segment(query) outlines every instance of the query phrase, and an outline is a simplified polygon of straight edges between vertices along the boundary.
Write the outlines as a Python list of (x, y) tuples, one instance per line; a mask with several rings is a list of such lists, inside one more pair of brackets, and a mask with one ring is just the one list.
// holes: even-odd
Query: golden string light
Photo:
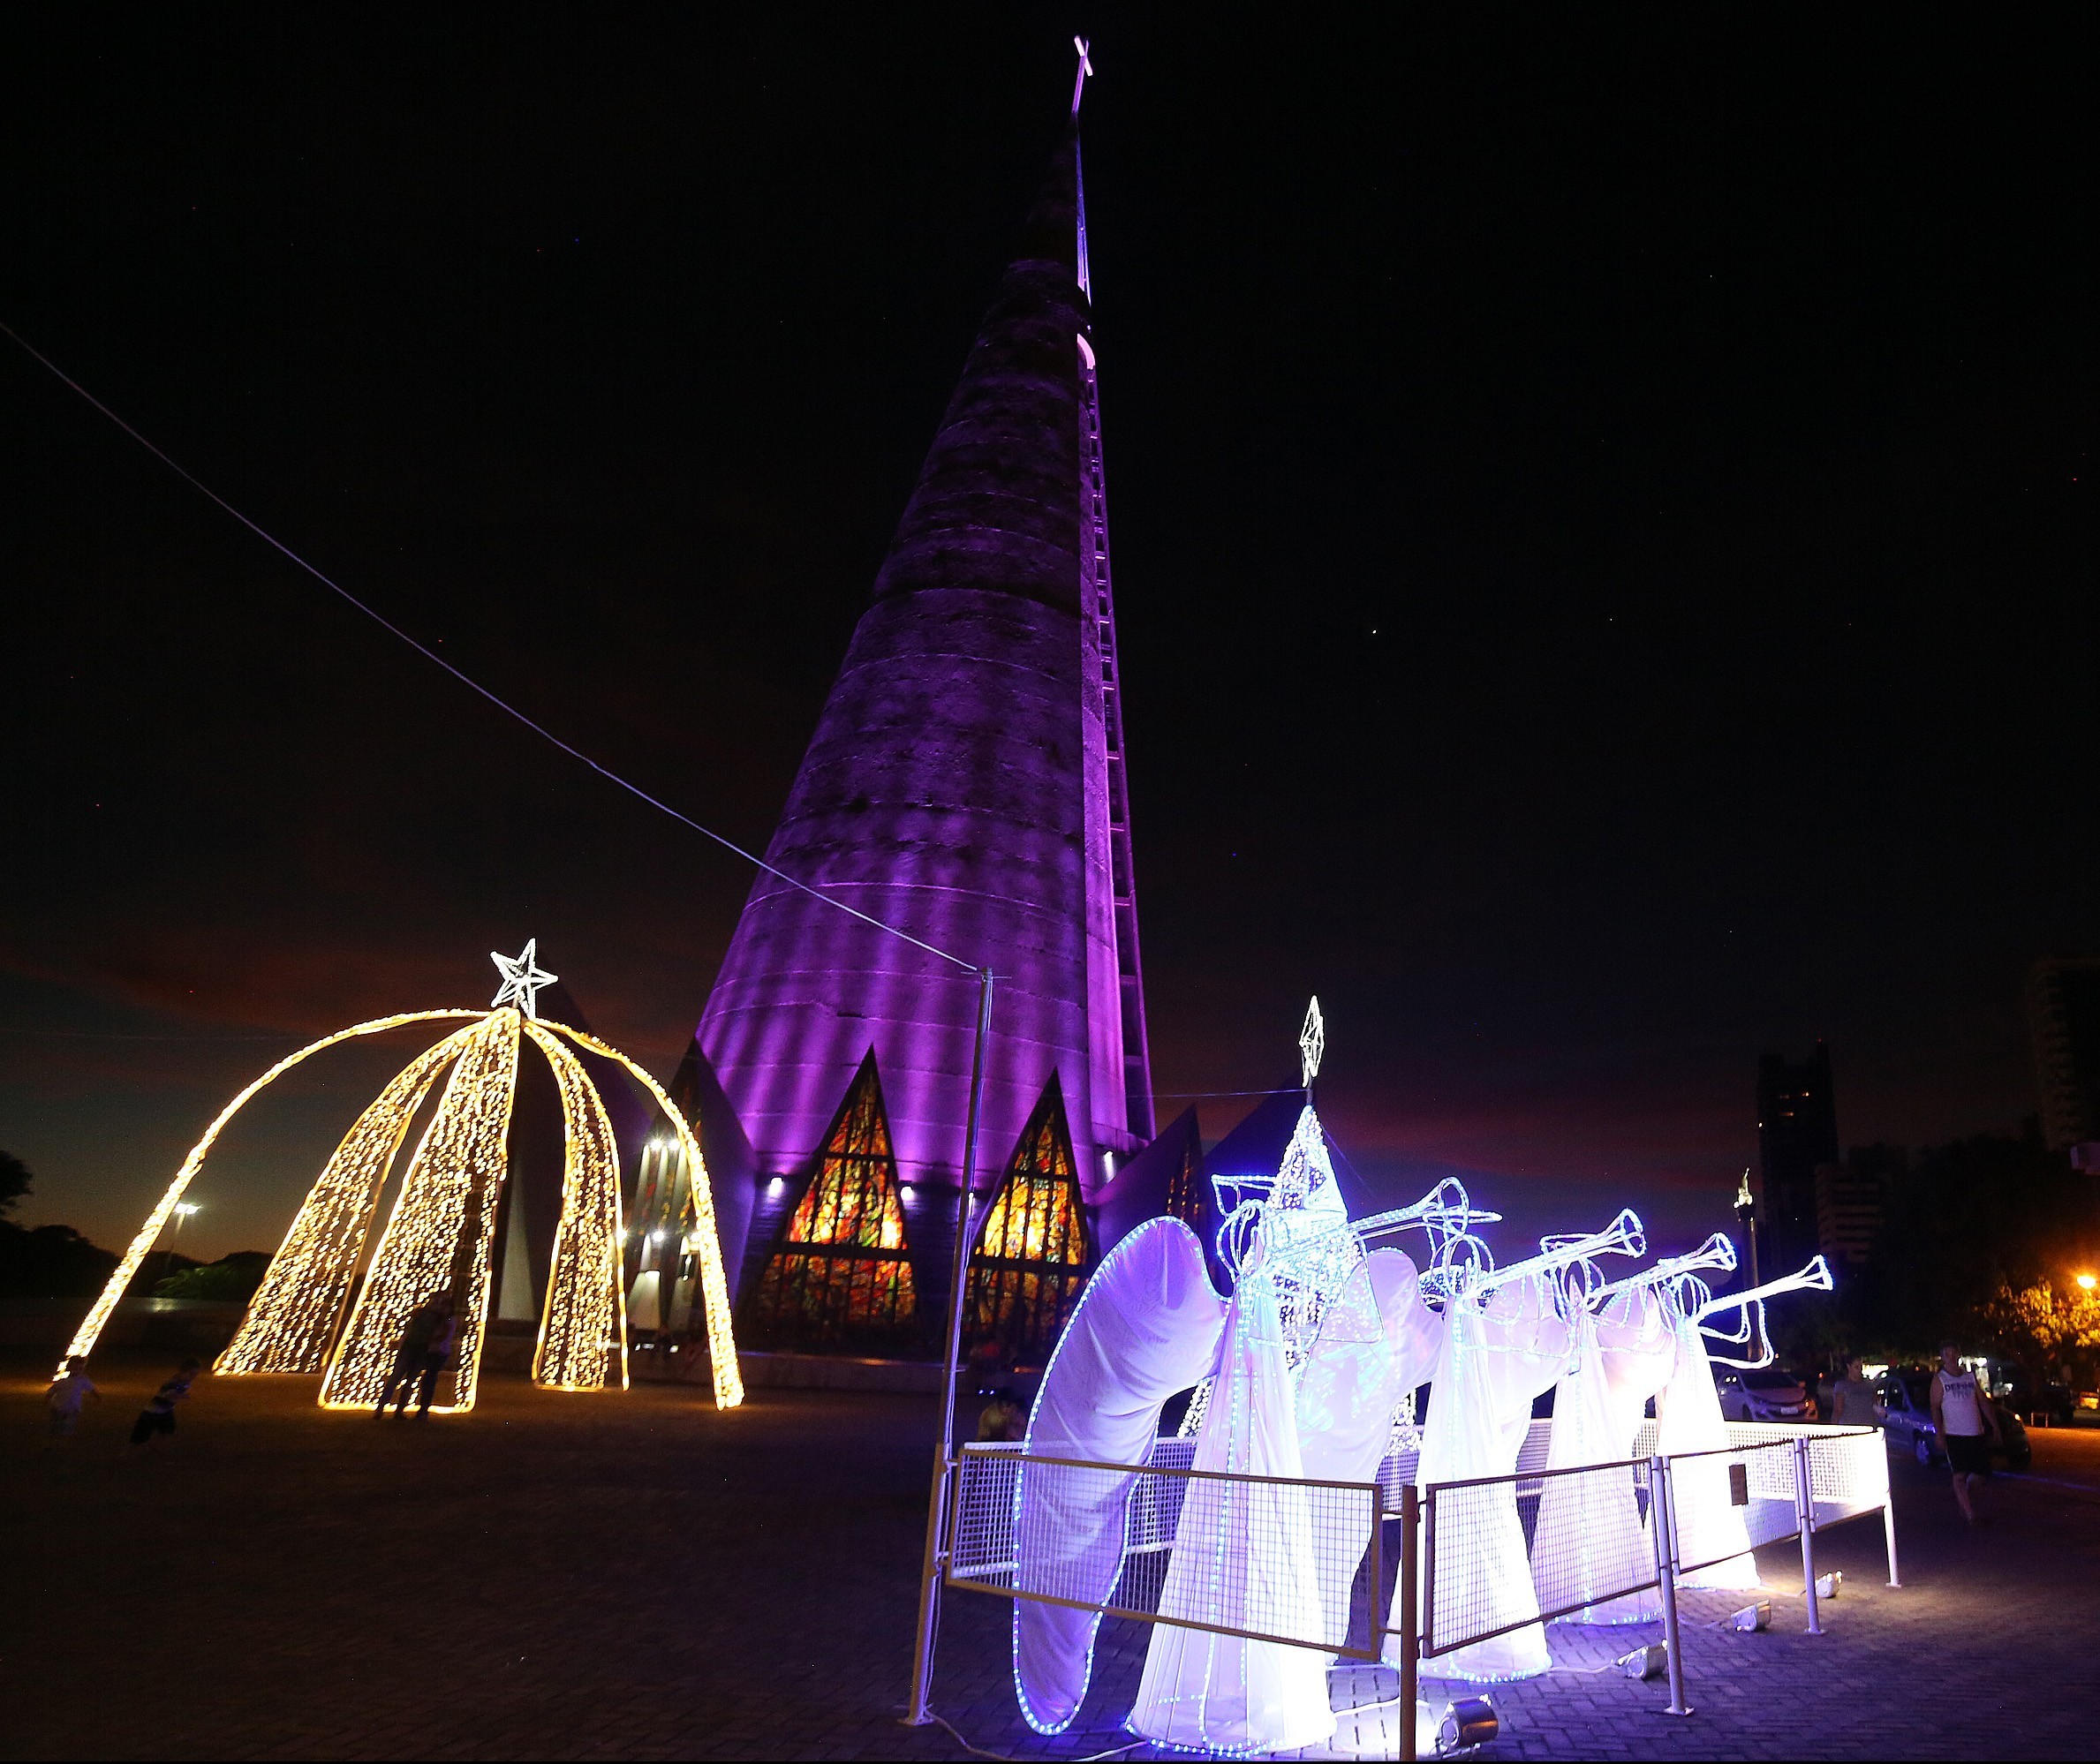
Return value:
[(426, 1052), (395, 1078), (344, 1136), (292, 1224), (234, 1338), (215, 1363), (215, 1374), (315, 1373), (324, 1369), (336, 1323), (348, 1298), (380, 1195), (413, 1116), (421, 1108), (441, 1070), (458, 1057), (475, 1029), (457, 1030)]
[(454, 1009), (408, 1013), (372, 1020), (321, 1038), (277, 1062), (233, 1098), (191, 1150), (162, 1198), (140, 1230), (64, 1351), (66, 1359), (90, 1353), (110, 1318), (220, 1134), (253, 1097), (309, 1056), (350, 1039), (422, 1021), (480, 1016), (480, 1012)]
[[(563, 1103), (565, 1148), (563, 1197), (533, 1368), (534, 1381), (548, 1388), (584, 1391), (628, 1384), (621, 1166), (609, 1113), (586, 1068), (558, 1037), (625, 1068), (669, 1119), (691, 1178), (691, 1218), (684, 1241), (697, 1261), (718, 1407), (735, 1407), (744, 1398), (710, 1186), (692, 1130), (653, 1077), (617, 1049), (568, 1025), (534, 1021), (533, 991), (553, 977), (537, 970), (531, 945), (517, 961), (496, 957), (506, 987), (493, 1010), (417, 1012), (372, 1021), (319, 1040), (275, 1066), (236, 1097), (195, 1147), (75, 1338), (68, 1353), (87, 1353), (222, 1130), (256, 1092), (310, 1054), (351, 1037), (425, 1021), (476, 1018), (424, 1052), (397, 1075), (343, 1138), (293, 1222), (217, 1371), (225, 1375), (321, 1371), (321, 1406), (356, 1409), (377, 1404), (413, 1309), (442, 1291), (454, 1298), (453, 1391), (434, 1410), (456, 1413), (473, 1407), (493, 1286), (495, 1225), (508, 1170), (508, 1141), (522, 1040), (529, 1037), (550, 1064)], [(374, 1217), (410, 1127), (450, 1067), (360, 1285), (358, 1277)]]
[(610, 1363), (616, 1353), (619, 1388), (628, 1386), (621, 1188), (617, 1146), (603, 1102), (577, 1057), (536, 1021), (526, 1021), (523, 1029), (547, 1057), (556, 1078), (565, 1126), (565, 1164), (562, 1210), (549, 1270), (548, 1293), (533, 1366), (534, 1381), (551, 1387), (570, 1391), (603, 1389), (613, 1381)]
[(690, 1187), (696, 1215), (693, 1228), (717, 1407), (729, 1408), (741, 1405), (744, 1394), (734, 1340), (729, 1289), (721, 1257), (710, 1183), (699, 1146), (685, 1119), (654, 1078), (624, 1053), (592, 1036), (561, 1023), (545, 1024), (590, 1052), (617, 1061), (650, 1093), (674, 1127), (692, 1178)]
[(473, 1407), (490, 1286), (497, 1202), (506, 1171), (508, 1133), (515, 1089), (521, 1016), (509, 1006), (492, 1011), (469, 1035), (410, 1167), (361, 1291), (324, 1376), (320, 1400), (328, 1408), (373, 1407), (380, 1399), (411, 1312), (440, 1292), (452, 1294), (457, 1327), (453, 1346), (455, 1388), (450, 1402), (431, 1405), (442, 1413), (459, 1413)]

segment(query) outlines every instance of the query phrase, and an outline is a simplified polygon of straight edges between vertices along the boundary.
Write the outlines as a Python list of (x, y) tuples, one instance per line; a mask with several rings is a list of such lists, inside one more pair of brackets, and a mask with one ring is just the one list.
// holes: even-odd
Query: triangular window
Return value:
[(915, 1285), (906, 1246), (896, 1165), (873, 1054), (871, 1049), (826, 1135), (817, 1167), (767, 1263), (750, 1307), (747, 1328), (752, 1345), (780, 1348), (894, 1349), (915, 1347), (918, 1336)]
[(1002, 1361), (1041, 1366), (1047, 1358), (1085, 1278), (1091, 1251), (1061, 1086), (1054, 1073), (1016, 1147), (1008, 1173), (985, 1218), (971, 1263), (966, 1315), (972, 1343), (996, 1344)]

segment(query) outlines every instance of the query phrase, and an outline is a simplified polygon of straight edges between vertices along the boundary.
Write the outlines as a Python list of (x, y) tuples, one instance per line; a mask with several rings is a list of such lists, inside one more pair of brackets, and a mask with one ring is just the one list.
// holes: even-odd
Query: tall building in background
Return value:
[(1851, 1147), (1843, 1163), (1819, 1164), (1815, 1172), (1816, 1212), (1819, 1248), (1838, 1270), (1864, 1267), (1872, 1258), (1877, 1240), (1896, 1186), (1907, 1171), (1907, 1153), (1900, 1145), (1879, 1144)]
[[(978, 1156), (988, 1229), (970, 1284), (972, 1336), (1004, 1341), (1020, 1358), (1045, 1352), (1084, 1270), (1104, 1248), (1100, 1198), (1154, 1132), (1133, 872), (1079, 144), (1076, 124), (1062, 141), (944, 416), (766, 853), (768, 864), (999, 977)], [(708, 1149), (726, 1254), (740, 1270), (740, 1340), (759, 1346), (914, 1358), (939, 1346), (950, 1270), (978, 997), (975, 976), (767, 873), (755, 881), (681, 1073), (681, 1095), (717, 1115), (723, 1165)], [(1109, 1226), (1119, 1230), (1167, 1191), (1179, 1162), (1162, 1157), (1159, 1180), (1117, 1184)]]
[(2034, 967), (2028, 989), (2028, 1006), (2036, 1052), (2043, 1131), (2049, 1146), (2059, 1150), (2100, 1142), (2100, 956), (2044, 959)]
[(1819, 1165), (1838, 1164), (1839, 1157), (1829, 1049), (1820, 1039), (1808, 1059), (1795, 1063), (1775, 1052), (1762, 1056), (1758, 1065), (1757, 1101), (1764, 1246), (1763, 1270), (1766, 1279), (1798, 1268), (1820, 1250), (1817, 1172)]

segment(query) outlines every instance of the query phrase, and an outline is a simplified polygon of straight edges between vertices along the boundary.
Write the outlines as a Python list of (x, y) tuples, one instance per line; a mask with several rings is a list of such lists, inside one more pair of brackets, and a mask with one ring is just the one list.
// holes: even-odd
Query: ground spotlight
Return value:
[(1771, 1616), (1770, 1602), (1761, 1601), (1756, 1603), (1735, 1611), (1726, 1620), (1725, 1626), (1738, 1632), (1750, 1632), (1769, 1629)]
[(1495, 1738), (1499, 1731), (1499, 1719), (1492, 1705), (1485, 1698), (1469, 1698), (1454, 1701), (1447, 1708), (1439, 1730), (1438, 1749), (1440, 1754), (1482, 1745)]
[(1619, 1658), (1614, 1663), (1629, 1678), (1645, 1681), (1663, 1676), (1667, 1670), (1668, 1656), (1666, 1644), (1652, 1643), (1635, 1649)]
[(1844, 1581), (1844, 1576), (1841, 1571), (1834, 1571), (1827, 1574), (1818, 1577), (1815, 1583), (1817, 1598), (1824, 1600), (1834, 1599), (1839, 1595)]

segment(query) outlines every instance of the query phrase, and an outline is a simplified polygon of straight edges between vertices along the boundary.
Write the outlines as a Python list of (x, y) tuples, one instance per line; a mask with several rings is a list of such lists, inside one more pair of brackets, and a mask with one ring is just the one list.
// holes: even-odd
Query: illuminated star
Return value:
[(1324, 1022), (1316, 994), (1311, 999), (1299, 1040), (1301, 1049), (1304, 1086), (1310, 1089), (1320, 1067), (1325, 1044)]
[(491, 951), (491, 957), (502, 977), (502, 984), (491, 1005), (494, 1009), (515, 1001), (526, 1019), (536, 1018), (536, 992), (542, 987), (556, 981), (559, 976), (540, 969), (536, 964), (536, 939), (529, 939), (519, 957), (513, 959)]

